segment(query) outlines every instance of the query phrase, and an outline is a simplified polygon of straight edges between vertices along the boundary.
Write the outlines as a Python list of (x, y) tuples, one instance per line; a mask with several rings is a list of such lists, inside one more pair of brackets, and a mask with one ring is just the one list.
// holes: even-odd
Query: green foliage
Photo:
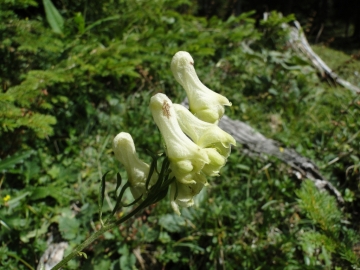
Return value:
[(318, 261), (323, 261), (325, 266), (328, 268), (330, 268), (332, 264), (331, 259), (331, 254), (335, 251), (337, 244), (333, 239), (329, 238), (323, 234), (316, 232), (311, 231), (303, 234), (300, 240), (303, 250), (306, 255), (305, 259), (305, 263), (309, 265), (314, 265), (318, 264)]
[(341, 211), (337, 208), (337, 204), (336, 199), (325, 192), (322, 192), (317, 189), (312, 182), (306, 181), (302, 184), (302, 188), (295, 194), (300, 198), (299, 205), (302, 210), (307, 214), (310, 219), (314, 221), (324, 231), (330, 234), (338, 235), (341, 218)]
[(352, 249), (354, 245), (359, 241), (359, 237), (355, 236), (356, 232), (343, 226), (342, 213), (339, 208), (335, 199), (325, 191), (319, 191), (311, 181), (307, 180), (302, 184), (301, 189), (296, 192), (296, 193), (299, 198), (299, 206), (310, 220), (310, 221), (319, 226), (320, 230), (316, 231), (308, 227), (306, 231), (300, 234), (300, 239), (302, 248), (305, 254), (305, 262), (309, 265), (316, 265), (323, 261), (325, 266), (329, 268), (333, 265), (332, 254), (336, 253), (349, 262), (355, 267), (358, 265), (359, 261)]
[[(49, 24), (44, 7), (34, 1), (0, 1), (1, 38), (0, 51), (0, 135), (2, 143), (0, 150), (0, 240), (0, 266), (4, 269), (27, 269), (27, 263), (35, 268), (40, 257), (46, 249), (48, 235), (52, 234), (55, 241), (70, 240), (71, 247), (88, 237), (89, 233), (101, 227), (98, 198), (101, 177), (109, 170), (100, 200), (103, 216), (110, 215), (116, 203), (118, 184), (115, 172), (119, 171), (126, 182), (126, 173), (113, 159), (111, 147), (112, 138), (121, 131), (132, 133), (139, 155), (150, 163), (146, 150), (157, 154), (162, 142), (147, 106), (153, 93), (164, 92), (175, 102), (181, 102), (185, 94), (170, 73), (170, 61), (175, 51), (186, 50), (192, 54), (199, 77), (210, 88), (229, 97), (233, 105), (225, 113), (233, 118), (245, 121), (263, 133), (315, 161), (324, 175), (341, 191), (347, 202), (339, 208), (330, 194), (319, 192), (307, 181), (299, 191), (299, 182), (281, 162), (271, 159), (252, 159), (239, 147), (234, 150), (220, 176), (211, 180), (209, 188), (198, 196), (195, 207), (183, 210), (181, 217), (174, 216), (166, 199), (148, 208), (140, 215), (106, 234), (86, 250), (87, 260), (81, 255), (67, 266), (72, 269), (124, 269), (136, 267), (175, 269), (281, 269), (348, 268), (359, 265), (359, 259), (354, 251), (359, 242), (359, 217), (357, 213), (360, 206), (359, 165), (359, 99), (346, 90), (332, 87), (319, 79), (314, 69), (286, 46), (287, 32), (280, 26), (294, 17), (281, 17), (274, 13), (257, 28), (252, 12), (222, 20), (215, 17), (204, 19), (192, 15), (194, 8), (191, 1), (71, 1), (53, 2), (64, 21), (61, 35), (55, 33)], [(133, 202), (131, 195), (124, 191), (124, 205)], [(115, 214), (117, 218), (127, 213), (127, 208), (121, 208)], [(324, 54), (325, 63), (332, 54)], [(348, 77), (355, 72), (343, 72)], [(298, 189), (299, 201), (294, 195)], [(353, 60), (355, 68), (359, 61)]]
[(11, 168), (14, 168), (16, 164), (23, 163), (24, 161), (24, 159), (26, 159), (33, 154), (33, 150), (29, 150), (22, 153), (18, 153), (10, 157), (5, 158), (4, 160), (0, 160), (0, 171), (4, 172), (7, 171), (11, 170)]

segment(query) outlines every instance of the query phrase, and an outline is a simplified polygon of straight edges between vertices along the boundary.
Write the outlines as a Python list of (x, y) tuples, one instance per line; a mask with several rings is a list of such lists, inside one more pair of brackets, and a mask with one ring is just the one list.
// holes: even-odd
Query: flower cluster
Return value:
[[(189, 53), (180, 51), (174, 55), (171, 64), (171, 69), (175, 78), (184, 88), (189, 99), (190, 111), (182, 105), (172, 103), (166, 95), (159, 93), (153, 96), (150, 101), (150, 110), (164, 140), (166, 154), (170, 162), (171, 176), (176, 179), (171, 185), (170, 194), (172, 207), (176, 213), (180, 214), (179, 207), (188, 207), (194, 204), (193, 198), (207, 183), (206, 176), (216, 176), (225, 164), (231, 150), (231, 146), (236, 143), (233, 137), (218, 127), (217, 123), (224, 114), (224, 105), (231, 106), (230, 102), (225, 97), (214, 92), (201, 83), (194, 68), (194, 62)], [(116, 157), (126, 168), (132, 192), (135, 198), (146, 192), (145, 187), (149, 166), (137, 157), (134, 144), (130, 135), (126, 133), (121, 133), (115, 137), (113, 147)], [(157, 175), (153, 175), (150, 184), (155, 183)]]

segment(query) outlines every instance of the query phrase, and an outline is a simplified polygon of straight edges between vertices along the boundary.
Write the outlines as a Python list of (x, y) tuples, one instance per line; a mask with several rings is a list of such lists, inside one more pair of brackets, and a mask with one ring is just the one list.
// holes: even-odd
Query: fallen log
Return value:
[(260, 156), (266, 159), (269, 155), (277, 158), (291, 167), (292, 171), (296, 175), (298, 179), (308, 179), (314, 182), (316, 186), (320, 189), (326, 188), (332, 192), (340, 203), (345, 202), (341, 194), (320, 172), (316, 164), (309, 159), (302, 156), (293, 149), (282, 147), (280, 143), (274, 140), (268, 138), (256, 131), (250, 126), (245, 123), (238, 120), (233, 120), (225, 115), (219, 122), (219, 126), (234, 137), (238, 143), (242, 145), (245, 150), (253, 156), (255, 155)]
[[(218, 126), (233, 136), (237, 142), (242, 145), (245, 153), (252, 157), (260, 157), (263, 159), (267, 159), (269, 155), (277, 158), (289, 166), (298, 179), (308, 179), (314, 182), (315, 186), (320, 189), (327, 189), (335, 195), (339, 203), (344, 203), (344, 200), (341, 194), (320, 172), (316, 164), (309, 159), (302, 156), (293, 149), (282, 147), (280, 142), (267, 138), (247, 124), (238, 120), (231, 120), (228, 116), (224, 115), (219, 122)], [(189, 109), (188, 100), (186, 97), (181, 104)]]
[(294, 21), (294, 26), (290, 26), (287, 24), (282, 25), (285, 28), (290, 28), (289, 38), (288, 43), (296, 52), (300, 53), (310, 60), (313, 65), (319, 72), (323, 78), (327, 77), (336, 83), (351, 91), (356, 94), (360, 94), (360, 88), (341, 78), (333, 71), (331, 69), (312, 49), (307, 40), (304, 34), (300, 24), (298, 21)]

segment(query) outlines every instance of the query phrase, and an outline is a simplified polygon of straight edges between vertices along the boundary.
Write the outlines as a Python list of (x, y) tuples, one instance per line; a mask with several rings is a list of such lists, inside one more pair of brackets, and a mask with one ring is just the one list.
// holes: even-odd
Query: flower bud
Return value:
[[(130, 189), (135, 199), (139, 198), (142, 194), (146, 193), (146, 179), (148, 177), (150, 166), (138, 158), (135, 147), (133, 139), (129, 133), (121, 132), (114, 138), (113, 143), (113, 150), (115, 154), (116, 159), (124, 166), (127, 172)], [(155, 172), (154, 172), (150, 181), (149, 187), (156, 182), (157, 176)]]

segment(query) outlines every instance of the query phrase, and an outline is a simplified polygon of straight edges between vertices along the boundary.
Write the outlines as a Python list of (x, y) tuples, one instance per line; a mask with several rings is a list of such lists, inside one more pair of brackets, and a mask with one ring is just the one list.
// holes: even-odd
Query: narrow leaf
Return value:
[(21, 163), (35, 152), (33, 150), (29, 150), (24, 152), (15, 154), (2, 160), (0, 160), (0, 172), (4, 172), (8, 170), (9, 169), (13, 168), (16, 164)]
[(47, 20), (53, 31), (56, 33), (62, 34), (63, 30), (64, 23), (64, 19), (63, 18), (59, 12), (50, 0), (43, 0), (43, 3), (45, 10)]
[(159, 174), (159, 179), (163, 180), (161, 182), (162, 185), (164, 178), (165, 180), (165, 175), (167, 170), (168, 170), (169, 165), (169, 161), (167, 157), (166, 157), (163, 162), (160, 173)]
[(168, 191), (168, 187), (165, 188), (160, 190), (159, 192), (152, 202), (152, 204), (153, 204), (163, 199), (167, 195)]
[(117, 183), (115, 191), (115, 196), (117, 193), (117, 191), (120, 186), (121, 186), (122, 180), (120, 173), (117, 173)]
[(143, 196), (143, 194), (131, 203), (126, 205), (127, 204), (123, 204), (123, 207), (127, 207), (131, 206), (135, 204), (141, 200)]
[(114, 215), (117, 211), (121, 205), (121, 201), (125, 191), (129, 186), (130, 188), (130, 185), (128, 181), (123, 187), (120, 192), (119, 196), (117, 198), (116, 203), (114, 207), (111, 215)]
[(150, 166), (149, 173), (146, 180), (146, 184), (145, 186), (147, 191), (148, 189), (148, 185), (149, 187), (150, 180), (153, 174), (157, 164), (157, 160), (155, 159), (153, 159)]
[(99, 207), (99, 218), (101, 223), (103, 224), (102, 221), (102, 209), (104, 200), (105, 188), (106, 185), (105, 184), (106, 175), (110, 172), (108, 170), (103, 176), (101, 180), (99, 191), (99, 203), (98, 201)]
[(99, 25), (104, 22), (114, 20), (118, 20), (120, 17), (120, 15), (114, 15), (116, 16), (112, 16), (102, 19), (101, 19), (93, 23), (85, 28), (84, 32), (86, 32), (90, 30), (96, 26)]
[[(155, 160), (157, 166), (157, 164), (157, 162), (158, 158), (163, 156), (164, 154), (163, 152), (160, 156), (153, 153), (149, 150), (147, 149), (145, 149), (146, 151), (151, 157), (153, 161), (151, 162), (154, 162)], [(155, 168), (156, 171), (158, 175), (159, 173), (158, 169), (156, 165)]]
[(85, 22), (84, 18), (80, 12), (76, 12), (74, 17), (74, 21), (77, 25), (78, 29), (78, 32), (81, 34), (83, 34), (85, 30)]

